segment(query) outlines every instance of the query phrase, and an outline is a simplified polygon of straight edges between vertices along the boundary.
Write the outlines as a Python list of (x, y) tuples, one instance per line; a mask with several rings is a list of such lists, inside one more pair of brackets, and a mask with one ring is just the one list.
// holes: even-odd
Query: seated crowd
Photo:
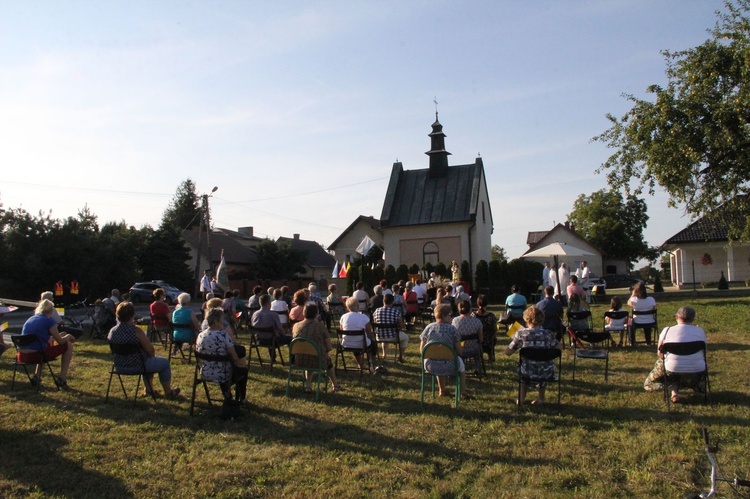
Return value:
[[(553, 286), (546, 286), (543, 300), (530, 306), (515, 284), (505, 303), (507, 312), (500, 321), (488, 308), (487, 298), (480, 294), (476, 300), (476, 310), (472, 310), (471, 298), (460, 285), (456, 287), (434, 285), (435, 299), (430, 302), (427, 288), (419, 281), (389, 285), (384, 281), (375, 286), (371, 298), (360, 281), (353, 295), (345, 300), (337, 293), (336, 285), (329, 286), (327, 298), (321, 297), (314, 282), (290, 296), (288, 288), (264, 290), (257, 285), (248, 301), (241, 300), (239, 290), (226, 292), (223, 298), (210, 298), (202, 306), (202, 323), (191, 307), (189, 293), (179, 294), (174, 311), (170, 311), (163, 288), (155, 289), (150, 310), (152, 331), (172, 336), (173, 353), (187, 345), (199, 353), (228, 358), (230, 363), (202, 359), (201, 374), (205, 379), (219, 383), (226, 396), (235, 387), (234, 400), (245, 401), (248, 370), (247, 352), (237, 335), (243, 313), (260, 346), (267, 347), (273, 362), (277, 347), (290, 344), (294, 337), (308, 338), (320, 348), (333, 392), (341, 390), (330, 355), (334, 348), (330, 331), (339, 328), (341, 347), (360, 350), (353, 355), (360, 369), (376, 374), (386, 374), (387, 370), (379, 360), (378, 346), (385, 360), (390, 344), (400, 356), (409, 344), (408, 331), (430, 305), (435, 321), (425, 326), (419, 337), (421, 348), (429, 342), (440, 341), (452, 346), (460, 357), (458, 374), (447, 361), (425, 360), (425, 368), (437, 375), (440, 396), (447, 395), (446, 375), (458, 375), (465, 387), (465, 361), (470, 361), (475, 373), (485, 372), (484, 355), (493, 363), (499, 324), (521, 323), (504, 352), (509, 356), (522, 348), (563, 348), (563, 337), (566, 326), (573, 331), (590, 328), (590, 318), (585, 322), (575, 313), (587, 310), (585, 293), (572, 275), (567, 290), (569, 302), (567, 314)], [(106, 333), (109, 343), (141, 345), (140, 353), (113, 356), (115, 366), (122, 373), (137, 373), (144, 369), (143, 381), (147, 394), (154, 392), (153, 375), (157, 374), (165, 396), (175, 398), (181, 390), (173, 386), (169, 359), (155, 355), (155, 349), (145, 332), (135, 325), (135, 308), (129, 301), (120, 301), (115, 308), (116, 321)], [(17, 353), (19, 361), (32, 363), (43, 355), (48, 360), (62, 357), (59, 374), (53, 379), (56, 385), (65, 389), (75, 343), (82, 331), (64, 327), (51, 299), (51, 292), (44, 292), (34, 314), (23, 326), (22, 335), (34, 335), (38, 341)], [(705, 332), (693, 324), (696, 312), (690, 307), (681, 307), (676, 314), (677, 325), (664, 328), (658, 339), (659, 346), (666, 342), (707, 341)], [(702, 357), (678, 358), (661, 353), (645, 385), (647, 391), (656, 389), (665, 372), (698, 373), (706, 369)], [(634, 324), (621, 314), (612, 319), (606, 316), (604, 330), (620, 334), (615, 346), (622, 346), (625, 332), (631, 345), (635, 343), (634, 330), (639, 326), (644, 329), (647, 343), (651, 341), (651, 323), (641, 322)], [(654, 297), (647, 297), (644, 285), (638, 284), (627, 304), (635, 310), (655, 310)], [(555, 369), (551, 362), (524, 361), (519, 365), (520, 373), (549, 373)], [(302, 354), (293, 361), (299, 366), (317, 367), (317, 360)], [(684, 375), (683, 386), (704, 390), (693, 378)], [(613, 296), (608, 313), (620, 311), (623, 303)], [(541, 383), (535, 403), (544, 403), (545, 385)], [(522, 405), (529, 387), (523, 384), (517, 404)], [(677, 402), (679, 385), (670, 386), (672, 400)], [(305, 389), (310, 391), (312, 377), (307, 371)], [(32, 382), (40, 383), (39, 365)], [(121, 299), (113, 293), (108, 302)], [(470, 397), (469, 390), (463, 390), (463, 397)], [(364, 334), (345, 334), (356, 331)]]

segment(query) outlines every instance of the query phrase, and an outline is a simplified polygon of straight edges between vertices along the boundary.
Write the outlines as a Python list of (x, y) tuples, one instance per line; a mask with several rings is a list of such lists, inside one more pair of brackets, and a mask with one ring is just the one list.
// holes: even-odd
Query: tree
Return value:
[(501, 262), (507, 262), (507, 256), (504, 249), (496, 244), (491, 247), (491, 260)]
[(161, 229), (174, 227), (178, 232), (197, 226), (201, 221), (199, 216), (200, 210), (200, 202), (195, 183), (189, 177), (179, 185), (171, 202), (164, 212), (160, 226)]
[(592, 140), (603, 142), (616, 151), (596, 172), (606, 172), (609, 184), (615, 189), (623, 189), (638, 196), (645, 187), (652, 195), (657, 184), (669, 193), (671, 206), (684, 205), (686, 211), (694, 217), (706, 216), (721, 205), (737, 214), (731, 220), (730, 238), (750, 238), (750, 201), (748, 197), (750, 170), (750, 42), (750, 0), (727, 1), (728, 13), (717, 13), (718, 20), (710, 32), (712, 37), (697, 47), (677, 52), (663, 51), (666, 62), (667, 86), (651, 85), (646, 91), (654, 96), (653, 100), (644, 100), (629, 94), (625, 96), (634, 106), (621, 118), (607, 115), (612, 127)]
[(460, 280), (468, 283), (471, 288), (473, 284), (472, 274), (469, 262), (465, 260), (463, 260), (460, 267)]
[(258, 257), (258, 277), (265, 279), (293, 279), (296, 273), (305, 271), (304, 264), (306, 260), (307, 256), (306, 252), (294, 250), (288, 242), (282, 241), (276, 241), (266, 238), (257, 245), (256, 250)]
[(476, 285), (476, 291), (481, 293), (482, 292), (488, 292), (490, 285), (488, 262), (484, 260), (480, 260), (477, 264), (475, 273)]
[(646, 202), (631, 195), (624, 200), (618, 191), (599, 190), (588, 196), (582, 194), (575, 200), (572, 212), (567, 217), (568, 221), (575, 224), (576, 232), (600, 249), (610, 258), (622, 259), (628, 262), (629, 267), (641, 258), (656, 260), (657, 250), (650, 248), (644, 239), (643, 232), (648, 220)]

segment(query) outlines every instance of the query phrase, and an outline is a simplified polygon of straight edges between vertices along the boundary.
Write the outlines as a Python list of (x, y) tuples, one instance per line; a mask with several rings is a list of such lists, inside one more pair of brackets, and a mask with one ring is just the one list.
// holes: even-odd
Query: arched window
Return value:
[(430, 263), (434, 266), (440, 262), (439, 253), (439, 249), (438, 245), (434, 242), (431, 241), (426, 243), (423, 247), (423, 264)]

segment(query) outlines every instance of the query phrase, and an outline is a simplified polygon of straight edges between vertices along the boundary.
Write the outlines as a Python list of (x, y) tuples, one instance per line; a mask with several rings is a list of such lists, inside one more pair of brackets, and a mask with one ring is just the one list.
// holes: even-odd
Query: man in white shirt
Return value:
[(543, 270), (542, 277), (542, 283), (543, 289), (550, 285), (551, 285), (550, 280), (550, 264), (549, 262), (545, 262), (545, 266)]

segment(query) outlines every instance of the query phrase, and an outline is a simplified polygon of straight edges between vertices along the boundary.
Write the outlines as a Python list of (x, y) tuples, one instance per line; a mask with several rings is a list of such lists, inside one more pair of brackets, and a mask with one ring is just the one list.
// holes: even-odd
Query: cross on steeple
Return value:
[(435, 110), (436, 117), (436, 121), (438, 117), (438, 101), (436, 99), (436, 95), (433, 100), (433, 103), (434, 101), (436, 112)]

